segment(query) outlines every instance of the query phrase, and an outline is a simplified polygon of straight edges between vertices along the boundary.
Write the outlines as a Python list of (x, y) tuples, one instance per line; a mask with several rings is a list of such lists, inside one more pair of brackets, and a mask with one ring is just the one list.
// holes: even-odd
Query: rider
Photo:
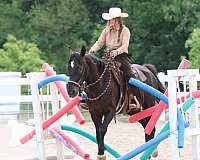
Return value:
[(103, 13), (102, 16), (103, 19), (108, 21), (106, 26), (103, 30), (100, 36), (93, 46), (91, 48), (88, 53), (94, 53), (101, 49), (104, 45), (107, 47), (108, 51), (110, 51), (110, 55), (117, 61), (121, 64), (120, 68), (123, 72), (124, 76), (128, 81), (131, 76), (132, 78), (134, 74), (131, 67), (131, 61), (128, 57), (128, 49), (130, 37), (130, 32), (128, 28), (122, 23), (122, 18), (128, 17), (128, 13), (122, 13), (121, 9), (119, 8), (110, 8), (108, 13)]

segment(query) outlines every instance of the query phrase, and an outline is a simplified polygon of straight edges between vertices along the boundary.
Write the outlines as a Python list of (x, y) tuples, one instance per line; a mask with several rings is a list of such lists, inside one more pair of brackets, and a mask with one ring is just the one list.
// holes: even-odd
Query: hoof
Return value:
[(105, 154), (103, 155), (99, 155), (97, 156), (97, 160), (106, 160), (106, 155)]
[(158, 158), (158, 150), (157, 149), (152, 153), (152, 157), (156, 158), (157, 156)]

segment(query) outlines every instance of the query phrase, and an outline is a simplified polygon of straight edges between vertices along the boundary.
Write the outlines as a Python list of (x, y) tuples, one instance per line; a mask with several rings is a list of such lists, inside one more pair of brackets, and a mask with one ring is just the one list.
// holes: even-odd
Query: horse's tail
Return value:
[(157, 74), (157, 70), (155, 66), (151, 64), (144, 64), (143, 66), (147, 68), (153, 73), (156, 78), (158, 82), (158, 90), (163, 93), (165, 92), (165, 89), (163, 85), (158, 78)]

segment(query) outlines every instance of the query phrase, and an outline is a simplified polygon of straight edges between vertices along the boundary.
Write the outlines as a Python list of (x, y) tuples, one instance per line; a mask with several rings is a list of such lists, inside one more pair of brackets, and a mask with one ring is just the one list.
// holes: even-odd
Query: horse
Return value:
[[(87, 98), (86, 102), (93, 122), (95, 126), (96, 132), (96, 138), (98, 146), (98, 151), (97, 160), (102, 160), (106, 159), (106, 155), (104, 153), (104, 138), (107, 131), (108, 126), (115, 116), (116, 112), (116, 108), (118, 104), (120, 97), (120, 86), (112, 72), (109, 68), (109, 66), (106, 62), (99, 58), (95, 56), (90, 54), (86, 54), (86, 50), (83, 46), (80, 52), (81, 53), (73, 51), (70, 55), (68, 63), (68, 73), (70, 80), (67, 86), (68, 91), (70, 96), (74, 96), (80, 93), (79, 92), (84, 90), (87, 94)], [(159, 80), (157, 76), (157, 72), (153, 65), (134, 65), (147, 77), (145, 83), (164, 93), (164, 88), (162, 84)], [(132, 89), (128, 91), (133, 95), (137, 97), (138, 101), (142, 107), (141, 109), (146, 109), (156, 104), (157, 99), (153, 96), (135, 87), (128, 87)], [(150, 135), (145, 134), (145, 140), (146, 142), (154, 138), (155, 127)], [(151, 117), (146, 118), (141, 120), (138, 122), (145, 128), (150, 118)], [(126, 110), (131, 116), (135, 111), (130, 109), (131, 110)]]

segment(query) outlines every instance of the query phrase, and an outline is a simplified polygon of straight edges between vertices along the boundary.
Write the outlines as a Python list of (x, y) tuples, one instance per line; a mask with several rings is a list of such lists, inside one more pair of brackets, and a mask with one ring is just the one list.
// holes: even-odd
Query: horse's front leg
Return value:
[(96, 132), (96, 138), (98, 146), (98, 156), (97, 160), (99, 157), (103, 157), (104, 155), (104, 148), (100, 147), (103, 145), (101, 145), (102, 141), (102, 135), (100, 133), (100, 126), (104, 125), (102, 124), (102, 120), (103, 116), (101, 115), (99, 115), (95, 112), (91, 112), (91, 117), (95, 126)]
[(104, 138), (107, 131), (108, 126), (113, 118), (114, 114), (114, 112), (110, 112), (106, 114), (105, 113), (103, 123), (104, 124), (100, 125), (99, 132), (100, 137), (99, 142), (99, 147), (98, 158), (96, 159), (100, 160), (104, 160), (106, 159), (106, 155), (104, 153), (105, 148), (104, 147)]
[(107, 128), (109, 124), (113, 118), (114, 114), (115, 113), (111, 112), (109, 113), (105, 115), (104, 114), (104, 119), (102, 124), (102, 116), (98, 116), (95, 114), (91, 114), (92, 119), (94, 123), (96, 130), (96, 136), (98, 147), (98, 153), (97, 160), (104, 160), (106, 159), (106, 155), (104, 153), (105, 148), (104, 147), (104, 137), (107, 131)]

